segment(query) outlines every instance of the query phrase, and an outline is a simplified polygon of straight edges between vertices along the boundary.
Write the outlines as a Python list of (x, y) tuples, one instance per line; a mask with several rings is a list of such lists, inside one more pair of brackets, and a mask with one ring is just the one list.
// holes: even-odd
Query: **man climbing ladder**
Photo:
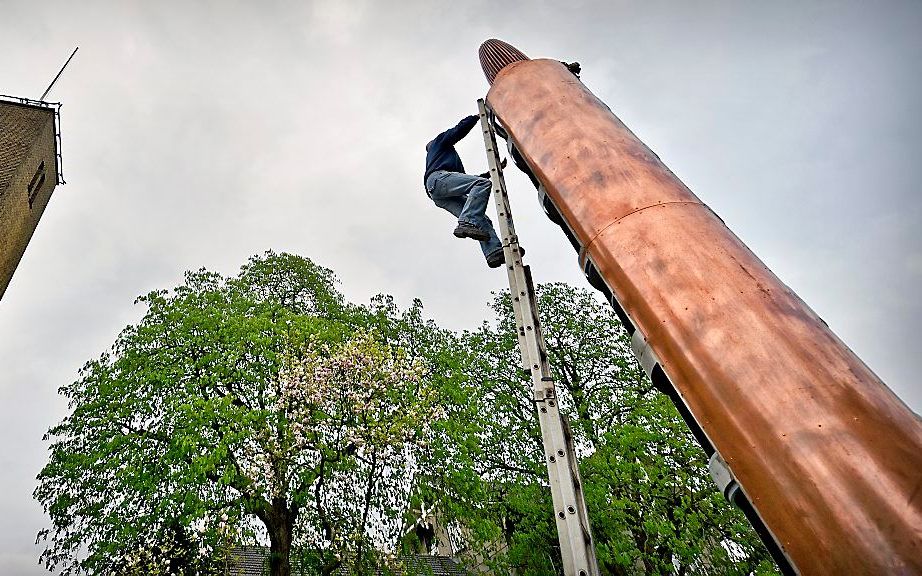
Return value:
[(478, 102), (480, 120), (486, 149), (502, 247), (504, 254), (524, 368), (531, 376), (532, 389), (540, 425), (565, 576), (595, 576), (599, 574), (579, 473), (568, 422), (560, 413), (536, 305), (536, 300), (529, 267), (523, 265), (521, 251), (515, 231), (494, 132), (485, 103), (481, 98)]
[(478, 116), (472, 115), (463, 119), (454, 127), (439, 134), (426, 145), (426, 167), (424, 175), (424, 183), (427, 194), (437, 206), (446, 210), (459, 219), (453, 234), (459, 238), (471, 238), (480, 242), (482, 251), (490, 269), (504, 265), (504, 251), (490, 220), (485, 213), (489, 200), (491, 186), (488, 173), (478, 176), (466, 174), (460, 157), (454, 147), (476, 125)]

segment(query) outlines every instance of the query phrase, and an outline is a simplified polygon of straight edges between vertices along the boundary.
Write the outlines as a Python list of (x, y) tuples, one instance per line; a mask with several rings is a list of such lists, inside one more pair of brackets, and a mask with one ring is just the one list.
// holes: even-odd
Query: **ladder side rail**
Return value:
[(531, 376), (533, 397), (538, 413), (563, 563), (565, 576), (597, 576), (599, 572), (592, 542), (578, 471), (574, 475), (575, 455), (559, 408), (542, 335), (529, 268), (522, 263), (496, 143), (495, 134), (489, 121), (485, 102), (481, 99), (478, 104), (498, 217), (519, 341), (523, 362)]
[(487, 111), (484, 103), (479, 99), (478, 104), (492, 187), (498, 215), (497, 224), (503, 247), (509, 281), (511, 302), (516, 320), (517, 337), (522, 358), (522, 370), (530, 371), (536, 360), (529, 357), (528, 352), (531, 348), (527, 345), (525, 330), (527, 319), (523, 314), (523, 307), (516, 304), (527, 296), (524, 274), (513, 265), (508, 264), (514, 259), (520, 261), (518, 243), (505, 186), (495, 135), (487, 117)]
[[(479, 108), (498, 219), (498, 225), (503, 246), (519, 343), (525, 371), (531, 376), (533, 400), (540, 403), (539, 420), (557, 528), (565, 574), (569, 576), (576, 576), (575, 566), (579, 563), (574, 553), (572, 528), (567, 521), (566, 509), (574, 507), (572, 491), (568, 490), (569, 478), (560, 465), (565, 461), (565, 448), (561, 432), (552, 381), (542, 381), (542, 375), (540, 354), (534, 335), (534, 317), (523, 266), (515, 256), (518, 251), (511, 211), (494, 133), (488, 118), (485, 104), (480, 101)], [(541, 393), (549, 393), (550, 397), (545, 398)]]
[(592, 566), (591, 574), (599, 574), (599, 570), (594, 552), (594, 540), (592, 536), (588, 512), (582, 487), (582, 481), (578, 466), (571, 428), (567, 418), (563, 417), (564, 434), (566, 438), (568, 462), (572, 479), (574, 483), (577, 496), (576, 500), (577, 504), (577, 512), (583, 540), (589, 551), (587, 557)]
[[(562, 459), (558, 451), (556, 455), (560, 461), (558, 471), (561, 475), (565, 475), (572, 491), (572, 505), (566, 509), (568, 515), (575, 514), (578, 521), (568, 523), (571, 542), (574, 546), (582, 544), (583, 558), (589, 567), (588, 574), (600, 574), (594, 552), (594, 546), (585, 502), (572, 433), (567, 417), (559, 413), (559, 402), (546, 401), (547, 408), (554, 408), (553, 414), (549, 417), (557, 422), (554, 428), (559, 430), (561, 437), (553, 439), (556, 446), (563, 445), (565, 453)], [(533, 320), (536, 344), (541, 357), (540, 363), (541, 377), (540, 389), (536, 386), (535, 390), (545, 389), (545, 397), (549, 392), (556, 396), (554, 381), (551, 374), (546, 345), (537, 307), (537, 299), (530, 267), (524, 265), (530, 311)]]

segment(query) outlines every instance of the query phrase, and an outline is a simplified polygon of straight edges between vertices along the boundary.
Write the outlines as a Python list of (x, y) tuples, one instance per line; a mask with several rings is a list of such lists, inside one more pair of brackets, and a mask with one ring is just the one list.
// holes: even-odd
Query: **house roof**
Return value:
[[(419, 555), (406, 555), (401, 557), (403, 569), (394, 576), (468, 576), (468, 572), (452, 558), (443, 556)], [(268, 563), (269, 551), (266, 547), (254, 546), (240, 546), (232, 549), (230, 553), (231, 558), (228, 572), (228, 576), (263, 576), (268, 574)], [(298, 559), (292, 557), (292, 576), (306, 576), (310, 574), (302, 568)], [(385, 576), (385, 571), (380, 568), (376, 570), (376, 576)], [(349, 576), (345, 569), (340, 569), (336, 573), (342, 576)]]

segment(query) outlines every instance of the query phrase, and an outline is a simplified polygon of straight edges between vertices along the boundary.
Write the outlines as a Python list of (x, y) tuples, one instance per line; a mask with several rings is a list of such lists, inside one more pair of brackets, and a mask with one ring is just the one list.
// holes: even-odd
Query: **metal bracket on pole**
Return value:
[(524, 371), (531, 376), (532, 392), (537, 409), (546, 459), (565, 576), (598, 576), (599, 572), (569, 424), (560, 413), (537, 308), (535, 292), (529, 267), (523, 264), (511, 212), (494, 131), (484, 99), (477, 101), (498, 219), (498, 226), (503, 248)]

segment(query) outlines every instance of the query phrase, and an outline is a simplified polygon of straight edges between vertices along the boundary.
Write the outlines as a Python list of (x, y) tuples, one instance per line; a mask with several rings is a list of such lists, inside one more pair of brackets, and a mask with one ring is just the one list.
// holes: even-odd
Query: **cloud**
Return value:
[[(394, 294), (403, 305), (420, 296), (429, 314), (451, 328), (475, 327), (485, 316), (489, 293), (504, 287), (503, 273), (486, 269), (475, 244), (452, 237), (452, 220), (425, 197), (421, 182), (425, 141), (471, 112), (486, 89), (475, 51), (488, 36), (510, 41), (532, 56), (581, 61), (587, 84), (914, 409), (922, 411), (922, 396), (914, 381), (920, 369), (920, 234), (922, 165), (917, 160), (922, 123), (917, 109), (922, 90), (916, 63), (922, 59), (922, 10), (916, 3), (891, 3), (885, 8), (852, 4), (579, 2), (376, 3), (375, 2), (17, 3), (4, 7), (0, 92), (37, 96), (74, 45), (82, 48), (51, 96), (62, 101), (66, 186), (58, 188), (0, 308), (0, 435), (2, 439), (0, 573), (27, 573), (21, 558), (38, 556), (32, 538), (46, 521), (29, 494), (46, 455), (40, 435), (66, 413), (54, 390), (74, 379), (77, 369), (112, 343), (119, 329), (139, 315), (134, 296), (178, 283), (184, 270), (205, 267), (232, 274), (248, 256), (269, 248), (303, 254), (337, 271), (347, 296), (359, 302), (380, 291)], [(545, 220), (527, 180), (509, 173), (516, 225), (537, 280), (583, 284), (574, 253), (557, 228)], [(486, 163), (476, 132), (459, 147), (468, 168), (479, 171)]]

